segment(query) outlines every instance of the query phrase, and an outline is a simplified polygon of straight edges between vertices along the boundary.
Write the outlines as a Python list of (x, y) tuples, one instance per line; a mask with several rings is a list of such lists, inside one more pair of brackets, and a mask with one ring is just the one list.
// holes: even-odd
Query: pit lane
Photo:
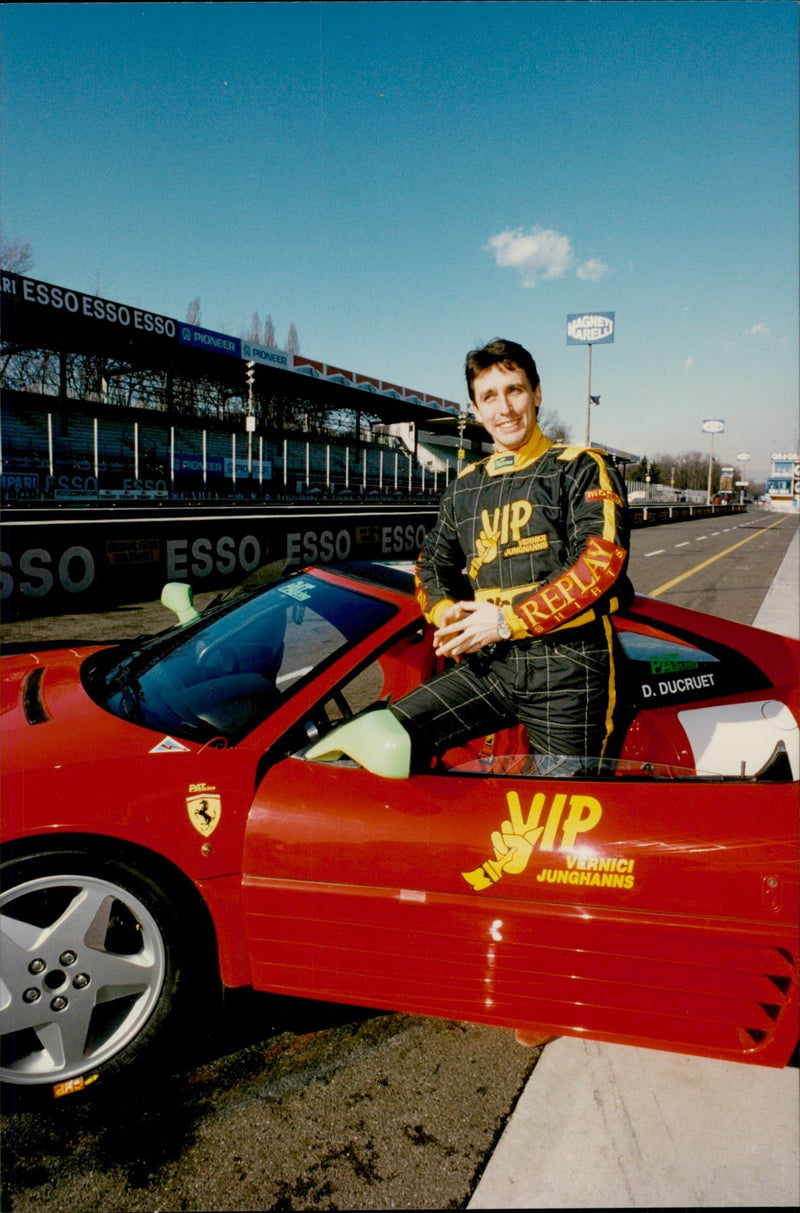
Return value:
[(630, 574), (637, 592), (656, 596), (672, 603), (745, 624), (752, 624), (798, 527), (798, 517), (751, 508), (746, 514), (727, 518), (693, 520), (631, 532)]

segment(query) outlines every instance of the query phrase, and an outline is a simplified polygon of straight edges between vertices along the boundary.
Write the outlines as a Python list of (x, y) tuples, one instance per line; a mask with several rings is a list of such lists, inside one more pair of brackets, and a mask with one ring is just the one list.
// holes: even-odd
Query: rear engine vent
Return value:
[(25, 679), (22, 691), (22, 699), (23, 707), (27, 721), (33, 725), (47, 722), (50, 718), (45, 708), (41, 693), (41, 685), (45, 670), (44, 666), (37, 666)]

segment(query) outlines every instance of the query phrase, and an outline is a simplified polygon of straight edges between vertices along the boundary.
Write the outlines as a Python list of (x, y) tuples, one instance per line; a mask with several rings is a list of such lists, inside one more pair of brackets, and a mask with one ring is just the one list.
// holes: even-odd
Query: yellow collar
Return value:
[(486, 471), (488, 475), (493, 476), (505, 474), (526, 468), (541, 457), (553, 444), (542, 432), (537, 426), (531, 438), (522, 446), (511, 451), (497, 452), (486, 459)]

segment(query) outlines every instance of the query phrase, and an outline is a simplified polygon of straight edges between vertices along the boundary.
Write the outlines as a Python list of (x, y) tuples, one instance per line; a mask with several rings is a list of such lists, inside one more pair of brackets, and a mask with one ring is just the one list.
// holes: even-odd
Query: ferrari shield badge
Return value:
[(187, 797), (186, 803), (189, 819), (193, 827), (204, 837), (209, 837), (216, 828), (221, 817), (221, 797), (217, 795), (214, 786), (204, 785), (190, 785), (191, 795)]

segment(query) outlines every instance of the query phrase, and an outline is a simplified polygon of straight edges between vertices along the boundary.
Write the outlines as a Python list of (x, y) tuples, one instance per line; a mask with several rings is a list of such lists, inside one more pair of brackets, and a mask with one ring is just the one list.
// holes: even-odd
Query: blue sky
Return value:
[(786, 0), (434, 3), (2, 4), (2, 224), (5, 236), (31, 241), (34, 277), (183, 319), (190, 299), (201, 297), (203, 326), (237, 334), (271, 313), (280, 346), (294, 322), (303, 354), (462, 403), (465, 350), (499, 334), (524, 342), (538, 359), (546, 408), (555, 409), (580, 441), (585, 430), (586, 350), (565, 344), (568, 313), (615, 311), (616, 341), (592, 349), (592, 391), (603, 398), (592, 412), (592, 439), (651, 455), (709, 449), (703, 419), (725, 419), (714, 451), (724, 462), (749, 450), (753, 477), (766, 475), (772, 450), (794, 447), (798, 437), (798, 6)]

